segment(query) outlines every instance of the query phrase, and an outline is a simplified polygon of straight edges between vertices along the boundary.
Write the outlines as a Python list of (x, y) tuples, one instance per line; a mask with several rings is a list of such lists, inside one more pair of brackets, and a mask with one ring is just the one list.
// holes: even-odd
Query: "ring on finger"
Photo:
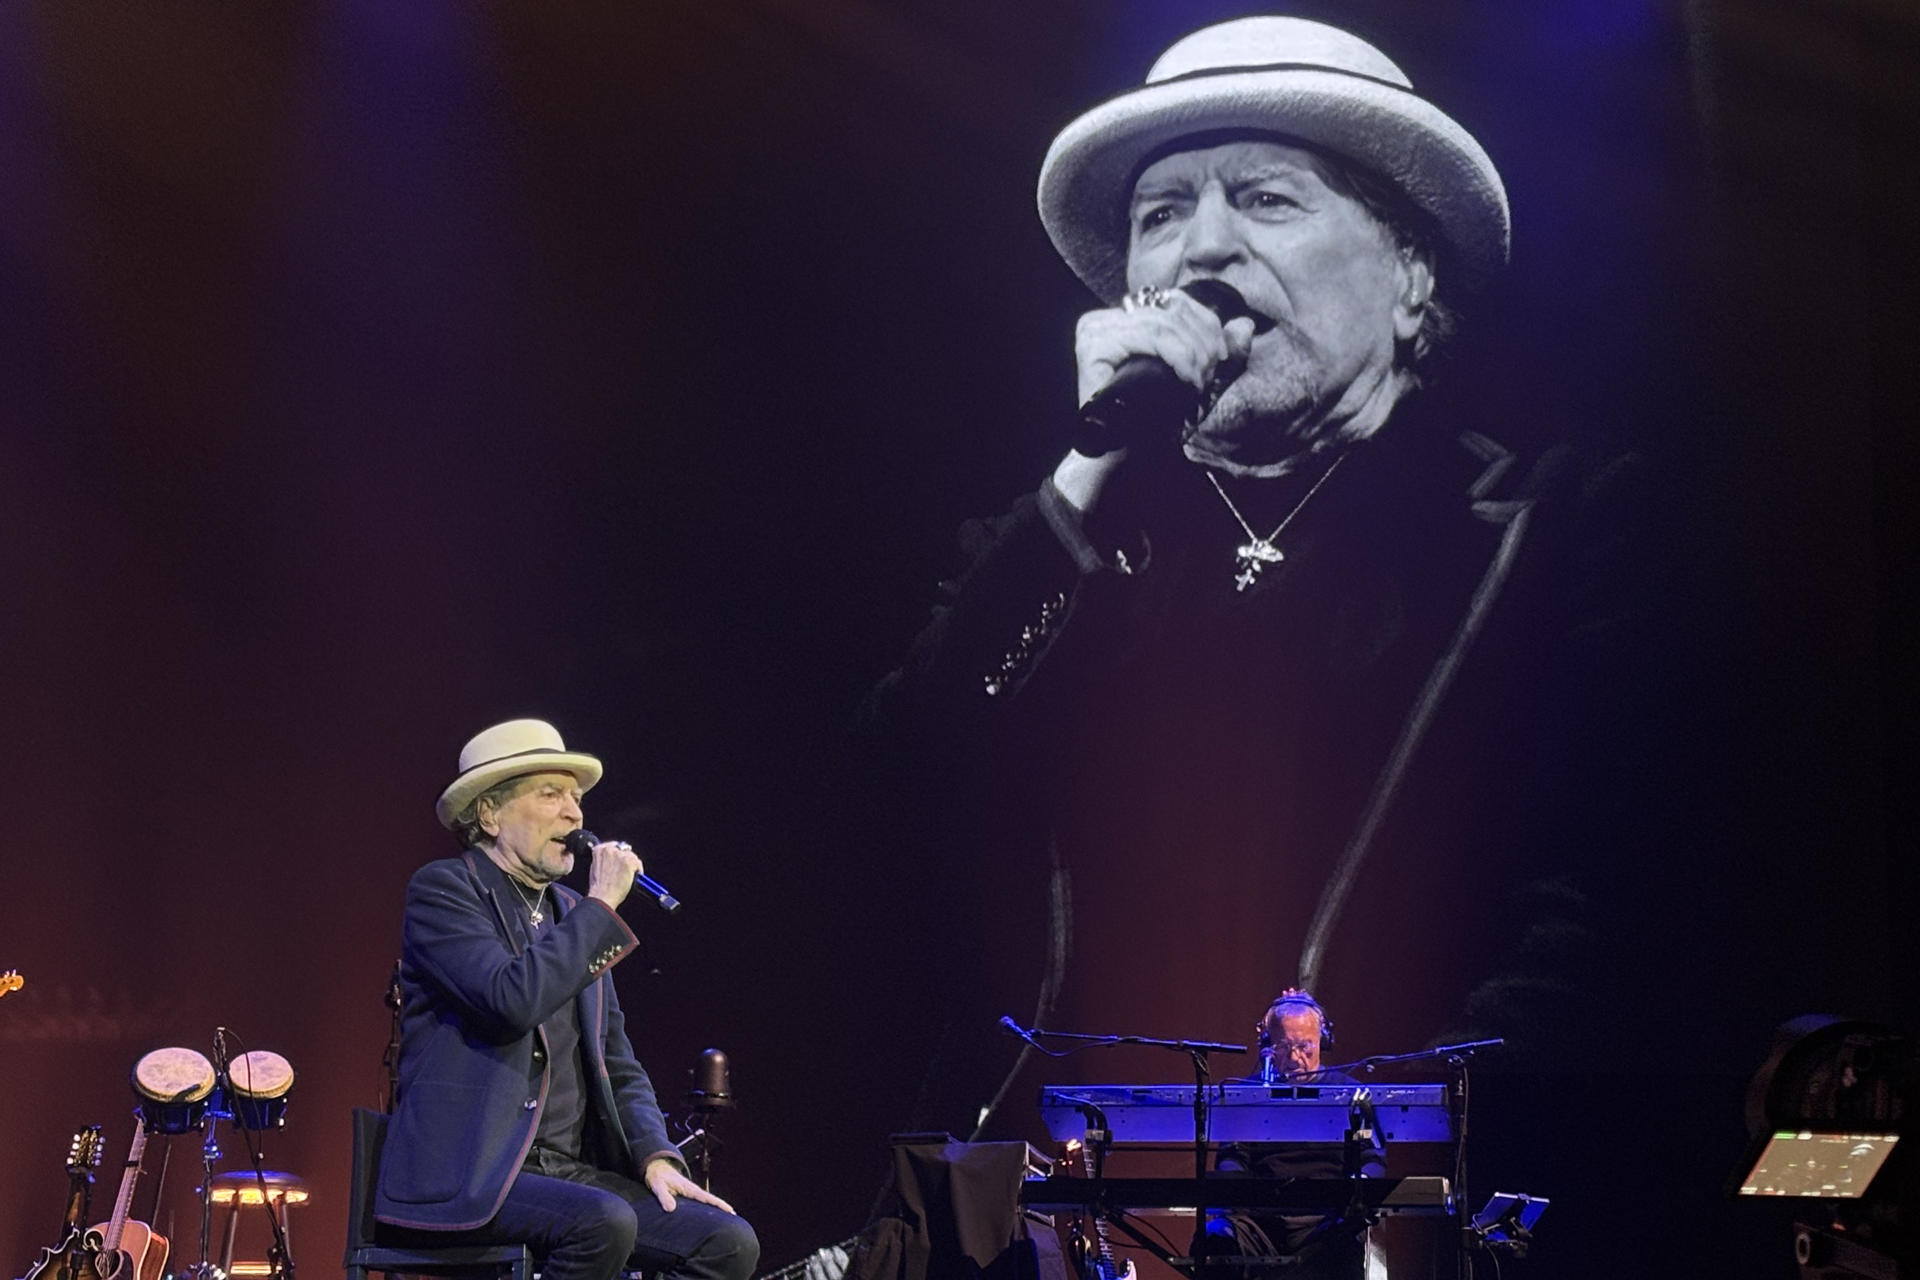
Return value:
[(1169, 300), (1168, 292), (1156, 286), (1144, 286), (1130, 293), (1125, 300), (1127, 310), (1146, 308), (1164, 308)]

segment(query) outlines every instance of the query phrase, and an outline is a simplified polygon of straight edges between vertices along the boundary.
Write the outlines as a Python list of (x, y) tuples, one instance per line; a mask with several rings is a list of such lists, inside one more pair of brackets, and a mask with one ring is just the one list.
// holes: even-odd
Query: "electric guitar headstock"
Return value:
[(9, 970), (0, 975), (0, 997), (4, 997), (8, 993), (19, 989), (24, 986), (24, 978), (15, 970)]

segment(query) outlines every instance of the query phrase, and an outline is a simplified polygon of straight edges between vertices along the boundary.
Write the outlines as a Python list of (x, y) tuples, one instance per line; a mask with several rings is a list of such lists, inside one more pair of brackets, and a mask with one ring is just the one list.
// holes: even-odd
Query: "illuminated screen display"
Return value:
[(1808, 1197), (1828, 1199), (1855, 1198), (1862, 1196), (1894, 1147), (1898, 1135), (1780, 1131), (1774, 1133), (1740, 1186), (1741, 1195)]

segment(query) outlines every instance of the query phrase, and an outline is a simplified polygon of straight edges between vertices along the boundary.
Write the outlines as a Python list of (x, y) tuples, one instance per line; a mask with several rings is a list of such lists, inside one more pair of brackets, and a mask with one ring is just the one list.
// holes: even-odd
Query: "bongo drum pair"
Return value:
[(148, 1132), (172, 1135), (201, 1129), (210, 1110), (217, 1115), (230, 1115), (236, 1125), (249, 1131), (282, 1128), (286, 1104), (294, 1081), (293, 1069), (283, 1056), (269, 1051), (249, 1051), (230, 1062), (224, 1093), (210, 1059), (191, 1048), (171, 1047), (150, 1051), (136, 1063), (131, 1081)]

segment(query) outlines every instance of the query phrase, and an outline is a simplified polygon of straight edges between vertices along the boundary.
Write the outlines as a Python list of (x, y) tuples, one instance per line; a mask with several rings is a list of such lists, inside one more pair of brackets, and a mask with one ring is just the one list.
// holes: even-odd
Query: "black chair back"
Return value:
[(343, 1261), (346, 1280), (368, 1280), (369, 1275), (497, 1278), (505, 1275), (513, 1280), (533, 1280), (532, 1255), (523, 1244), (417, 1243), (383, 1245), (373, 1211), (374, 1195), (389, 1117), (383, 1113), (357, 1107), (352, 1111), (353, 1133), (352, 1201), (348, 1215), (348, 1241)]
[(353, 1130), (353, 1154), (350, 1211), (348, 1218), (348, 1249), (369, 1247), (376, 1244), (376, 1224), (373, 1205), (381, 1154), (389, 1118), (386, 1114), (365, 1108), (354, 1108), (352, 1112)]

